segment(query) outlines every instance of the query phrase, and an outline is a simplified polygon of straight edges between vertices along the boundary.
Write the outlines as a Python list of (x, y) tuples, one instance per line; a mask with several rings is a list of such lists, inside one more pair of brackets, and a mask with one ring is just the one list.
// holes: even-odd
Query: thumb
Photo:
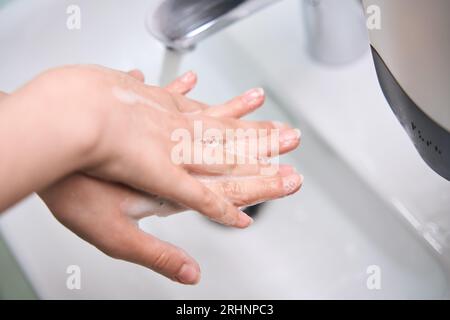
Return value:
[(194, 284), (198, 282), (200, 277), (200, 269), (197, 263), (181, 249), (147, 234), (139, 228), (135, 221), (124, 215), (121, 207), (122, 199), (128, 197), (130, 193), (112, 184), (78, 175), (69, 177), (39, 193), (40, 196), (60, 222), (79, 236), (113, 258), (129, 261), (151, 269), (171, 279), (184, 284)]
[(117, 239), (116, 243), (111, 243), (112, 247), (105, 251), (110, 251), (110, 255), (117, 258), (141, 265), (161, 274), (170, 279), (185, 284), (195, 284), (199, 282), (200, 278), (200, 268), (196, 261), (183, 250), (167, 242), (161, 240), (139, 229), (137, 225), (130, 220), (122, 220), (127, 224), (121, 227), (121, 236)]

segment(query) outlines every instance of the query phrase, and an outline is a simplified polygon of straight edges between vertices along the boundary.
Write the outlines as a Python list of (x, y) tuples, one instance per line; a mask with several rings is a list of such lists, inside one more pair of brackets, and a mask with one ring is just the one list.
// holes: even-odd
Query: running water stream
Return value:
[(179, 74), (180, 67), (182, 60), (183, 53), (178, 52), (170, 49), (166, 49), (163, 59), (160, 73), (159, 82), (160, 86), (165, 86), (174, 80)]

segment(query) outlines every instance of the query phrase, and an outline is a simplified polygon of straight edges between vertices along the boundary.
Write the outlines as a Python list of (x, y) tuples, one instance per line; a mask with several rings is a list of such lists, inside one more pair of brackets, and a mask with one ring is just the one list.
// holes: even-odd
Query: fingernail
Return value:
[(259, 104), (261, 99), (264, 95), (264, 90), (261, 88), (254, 88), (244, 93), (243, 98), (244, 102), (249, 106), (255, 106)]
[(197, 269), (193, 266), (190, 264), (185, 263), (181, 268), (177, 276), (175, 277), (177, 281), (178, 281), (184, 284), (194, 284), (198, 283), (199, 279), (199, 273)]
[(240, 210), (239, 211), (238, 221), (236, 225), (238, 227), (242, 227), (244, 228), (249, 226), (255, 221), (244, 212)]
[(301, 133), (299, 129), (289, 129), (287, 130), (281, 130), (280, 132), (279, 139), (281, 144), (284, 145), (289, 145), (293, 143), (294, 142), (299, 140), (301, 136)]
[(194, 72), (192, 71), (188, 71), (188, 72), (181, 76), (180, 81), (184, 83), (190, 83), (194, 80), (196, 76)]
[(297, 190), (301, 184), (303, 180), (303, 176), (296, 174), (292, 174), (290, 175), (282, 178), (283, 183), (283, 187), (287, 195), (291, 194)]

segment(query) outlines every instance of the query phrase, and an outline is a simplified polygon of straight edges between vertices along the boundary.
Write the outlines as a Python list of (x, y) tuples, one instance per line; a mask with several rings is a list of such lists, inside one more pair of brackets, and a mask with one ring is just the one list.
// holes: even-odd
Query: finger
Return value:
[(217, 117), (205, 116), (202, 114), (191, 117), (193, 121), (200, 121), (204, 130), (209, 129), (218, 129), (225, 133), (225, 130), (230, 129), (235, 131), (239, 129), (242, 130), (248, 129), (261, 130), (268, 132), (272, 130), (279, 130), (292, 129), (288, 124), (282, 123), (275, 121), (249, 121), (238, 119), (227, 118), (223, 118), (217, 119)]
[[(259, 175), (242, 177), (238, 176), (222, 176), (218, 177), (204, 176), (194, 176), (215, 193), (224, 197), (234, 205), (238, 207), (243, 207), (252, 205), (267, 201), (276, 199), (290, 195), (298, 191), (303, 183), (303, 176), (299, 175), (292, 166), (286, 165), (280, 165), (278, 172), (272, 175)], [(123, 186), (117, 185), (116, 188), (122, 188), (123, 196), (126, 200), (122, 207), (123, 213), (137, 220), (151, 215), (166, 216), (172, 215), (187, 210), (187, 209), (169, 200), (156, 196), (152, 196), (136, 191), (130, 192)]]
[(248, 206), (263, 202), (280, 198), (297, 192), (300, 188), (303, 182), (303, 176), (297, 174), (292, 166), (282, 165), (279, 170), (275, 175), (267, 176), (241, 177), (224, 177), (213, 179), (206, 177), (199, 177), (197, 178), (216, 193), (221, 194), (236, 206), (241, 207)]
[[(187, 284), (196, 284), (199, 280), (200, 270), (197, 263), (182, 250), (168, 243), (146, 234), (138, 228), (134, 221), (124, 214), (122, 204), (123, 200), (133, 195), (134, 191), (119, 185), (105, 182), (82, 175), (72, 175), (41, 192), (39, 194), (59, 221), (82, 238), (92, 244), (111, 257), (125, 260), (142, 265), (162, 274), (171, 279)], [(73, 206), (68, 207), (65, 201), (61, 201), (61, 197), (73, 202)]]
[[(191, 111), (203, 110), (204, 114), (215, 117), (226, 117), (239, 118), (247, 114), (252, 112), (264, 103), (265, 97), (263, 89), (259, 88), (250, 90), (242, 95), (237, 97), (222, 105), (219, 105), (215, 107), (209, 107), (194, 100), (182, 102), (180, 111)], [(196, 74), (189, 72), (177, 79), (166, 88), (173, 93), (184, 94), (188, 93), (196, 85), (197, 79)]]
[(265, 94), (263, 88), (254, 88), (222, 105), (215, 106), (208, 109), (205, 112), (206, 115), (217, 117), (222, 117), (239, 118), (244, 116), (252, 112), (261, 106), (262, 106), (265, 100)]
[(205, 175), (217, 177), (232, 176), (257, 176), (262, 174), (265, 172), (271, 172), (269, 173), (277, 172), (278, 168), (274, 165), (257, 160), (251, 161), (247, 158), (241, 160), (237, 160), (238, 156), (232, 155), (235, 157), (233, 161), (227, 162), (222, 162), (214, 164), (190, 164), (185, 166), (189, 173), (196, 175)]
[(139, 80), (141, 82), (145, 82), (145, 77), (143, 73), (143, 72), (137, 69), (133, 69), (133, 70), (127, 72), (127, 74), (131, 76), (137, 80)]
[(4, 92), (0, 91), (0, 100), (6, 97), (8, 95)]
[[(194, 134), (194, 143), (198, 144), (201, 148), (192, 148), (190, 152), (202, 154), (207, 153), (215, 156), (209, 158), (214, 159), (214, 164), (224, 164), (226, 159), (226, 164), (233, 164), (237, 162), (229, 161), (227, 155), (232, 155), (242, 160), (250, 160), (243, 163), (256, 163), (252, 160), (268, 157), (274, 157), (293, 150), (300, 144), (301, 132), (297, 129), (285, 128), (289, 126), (268, 121), (256, 122), (252, 122), (226, 118), (218, 119), (211, 117), (200, 116), (196, 116), (191, 119), (196, 132), (201, 131), (202, 135)], [(208, 164), (204, 160), (200, 164)], [(198, 156), (193, 159), (199, 159)]]
[(197, 82), (197, 76), (194, 72), (190, 71), (189, 71), (184, 74), (176, 79), (166, 87), (166, 91), (167, 90), (173, 93), (184, 95), (190, 92), (195, 86)]
[[(212, 191), (196, 179), (181, 169), (179, 168), (173, 168), (170, 179), (172, 182), (165, 186), (161, 186), (165, 191), (163, 196), (194, 210), (198, 211), (213, 220), (222, 224), (239, 228), (244, 228), (249, 226), (254, 221), (247, 215), (238, 209), (225, 199)], [(178, 181), (176, 186), (173, 185), (173, 181)]]
[[(237, 119), (228, 119), (221, 122), (229, 121), (225, 125), (229, 128), (233, 128), (237, 133), (240, 128), (241, 135), (247, 139), (251, 147), (253, 144), (257, 144), (257, 155), (261, 157), (272, 157), (284, 154), (293, 150), (299, 146), (301, 138), (301, 131), (295, 127), (295, 129), (286, 124), (272, 121), (246, 121)], [(238, 141), (243, 140), (238, 136), (234, 138)], [(224, 143), (228, 143), (227, 138)], [(253, 137), (256, 135), (257, 138)]]
[(200, 268), (197, 262), (181, 249), (171, 244), (161, 240), (140, 230), (136, 225), (129, 222), (124, 225), (121, 230), (124, 239), (117, 240), (117, 248), (113, 249), (117, 258), (139, 264), (163, 275), (172, 280), (185, 284), (195, 284), (199, 282), (200, 278)]
[[(204, 121), (202, 127), (197, 130), (204, 130), (202, 136), (198, 137), (194, 137), (193, 143), (194, 147), (189, 149), (190, 155), (190, 160), (183, 163), (183, 167), (192, 173), (198, 174), (217, 175), (258, 175), (267, 170), (274, 171), (268, 158), (275, 157), (293, 150), (300, 144), (300, 134), (299, 130), (293, 129), (272, 129), (268, 132), (264, 129), (257, 130), (252, 128), (231, 130), (224, 128), (223, 122), (216, 122), (208, 120), (208, 122)], [(219, 129), (214, 128), (214, 126), (223, 127)], [(231, 126), (236, 125), (232, 123), (227, 126)], [(255, 127), (261, 124), (256, 124)]]

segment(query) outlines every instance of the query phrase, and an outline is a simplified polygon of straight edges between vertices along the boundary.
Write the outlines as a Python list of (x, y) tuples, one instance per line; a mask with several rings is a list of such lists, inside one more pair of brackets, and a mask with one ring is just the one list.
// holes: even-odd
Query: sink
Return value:
[[(302, 129), (302, 144), (299, 150), (285, 157), (281, 161), (294, 164), (305, 177), (304, 187), (296, 195), (262, 205), (254, 225), (245, 230), (232, 230), (211, 222), (197, 214), (189, 212), (165, 218), (151, 217), (140, 221), (141, 228), (186, 249), (202, 266), (202, 282), (196, 286), (183, 286), (172, 282), (142, 267), (107, 257), (58, 223), (37, 196), (31, 196), (12, 208), (0, 218), (0, 230), (23, 271), (40, 298), (79, 299), (107, 298), (160, 299), (340, 299), (449, 298), (449, 269), (445, 257), (419, 235), (411, 224), (356, 171), (332, 146), (333, 141), (324, 138), (311, 120), (300, 117), (295, 108), (265, 76), (261, 69), (236, 40), (236, 28), (208, 39), (192, 53), (185, 55), (181, 64), (183, 70), (193, 69), (198, 72), (201, 81), (192, 96), (213, 103), (219, 103), (254, 86), (264, 86), (268, 95), (267, 104), (249, 118), (288, 121)], [(69, 63), (95, 63), (124, 70), (135, 68), (143, 70), (149, 82), (157, 82), (165, 50), (145, 32), (144, 21), (149, 1), (137, 0), (127, 3), (125, 10), (121, 0), (77, 1), (82, 13), (81, 30), (70, 31), (65, 27), (66, 9), (74, 1), (44, 0), (38, 3), (17, 0), (0, 10), (0, 43), (5, 44), (0, 51), (0, 88), (6, 91), (12, 90), (46, 68)], [(66, 289), (67, 267), (76, 264), (82, 269), (81, 290)], [(380, 287), (374, 289), (367, 285), (374, 267), (380, 271)]]

